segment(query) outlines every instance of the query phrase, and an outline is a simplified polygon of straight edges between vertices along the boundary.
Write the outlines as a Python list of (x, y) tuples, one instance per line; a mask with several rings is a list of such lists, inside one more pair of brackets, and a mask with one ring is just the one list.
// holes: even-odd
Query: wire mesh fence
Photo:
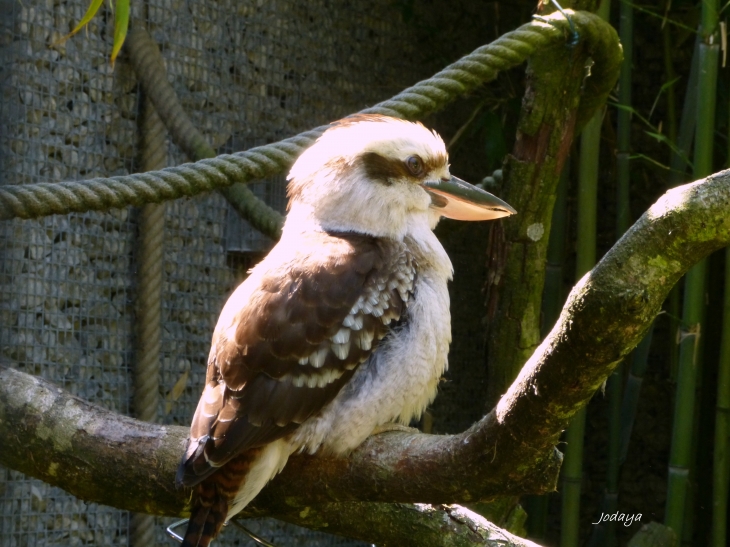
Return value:
[[(408, 28), (401, 23), (397, 3), (381, 0), (369, 2), (228, 0), (150, 0), (132, 2), (132, 23), (145, 25), (162, 49), (169, 78), (188, 114), (218, 152), (230, 152), (269, 142), (327, 122), (384, 99), (427, 74), (417, 73)], [(47, 378), (72, 393), (117, 412), (129, 413), (133, 381), (137, 211), (132, 208), (1, 223), (0, 230), (0, 357), (18, 369)], [(113, 69), (108, 59), (113, 31), (113, 13), (105, 6), (87, 28), (68, 41), (59, 41), (82, 17), (89, 3), (85, 0), (0, 0), (0, 184), (51, 182), (126, 174), (135, 170), (139, 96), (135, 74), (122, 56)], [(237, 280), (230, 256), (264, 252), (270, 242), (235, 217), (220, 194), (211, 194), (166, 204), (159, 422), (188, 425), (201, 391), (211, 333), (220, 308)], [(128, 513), (79, 500), (59, 489), (7, 469), (0, 469), (0, 544), (10, 547), (66, 545), (130, 545)], [(253, 525), (258, 533), (280, 545), (354, 545), (358, 543), (268, 520)], [(282, 178), (254, 186), (254, 191), (283, 212), (285, 183)], [(224, 533), (218, 545), (247, 545), (239, 533)], [(169, 165), (188, 161), (173, 144), (169, 147)], [(168, 543), (160, 520), (156, 540), (161, 546)]]

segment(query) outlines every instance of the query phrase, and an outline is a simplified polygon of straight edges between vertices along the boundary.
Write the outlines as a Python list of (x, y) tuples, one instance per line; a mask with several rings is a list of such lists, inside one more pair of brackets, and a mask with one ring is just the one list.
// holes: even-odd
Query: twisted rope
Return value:
[[(276, 174), (289, 167), (302, 150), (313, 143), (328, 126), (321, 126), (282, 141), (235, 154), (221, 156), (154, 172), (74, 182), (6, 186), (0, 189), (0, 220), (17, 217), (28, 218), (79, 211), (96, 210), (168, 200), (228, 186), (236, 182), (247, 182)], [(362, 112), (382, 114), (412, 120), (438, 110), (456, 98), (495, 78), (498, 72), (519, 65), (538, 49), (565, 41), (569, 31), (568, 22), (559, 12), (545, 18), (551, 22), (532, 21), (469, 54), (433, 76)], [(581, 37), (581, 43), (574, 47), (585, 47), (594, 62), (578, 112), (578, 124), (586, 120), (602, 104), (615, 83), (622, 58), (621, 49), (615, 29), (591, 13), (567, 11), (571, 15)]]
[[(161, 345), (161, 312), (163, 269), (164, 220), (165, 208), (164, 204), (147, 204), (142, 209), (139, 220), (138, 282), (136, 319), (137, 325), (137, 354), (134, 383), (135, 387), (133, 404), (136, 416), (143, 421), (155, 421), (157, 417), (159, 394), (159, 357)], [(166, 164), (167, 152), (165, 127), (150, 101), (145, 100), (140, 131), (140, 169), (151, 170), (159, 169)]]
[[(146, 204), (141, 211), (139, 222), (139, 235), (137, 310), (137, 356), (134, 373), (134, 387), (133, 408), (138, 419), (154, 423), (157, 419), (159, 399), (159, 364), (161, 345), (161, 310), (164, 254), (163, 250), (165, 205), (159, 204)], [(155, 170), (166, 166), (167, 148), (165, 127), (150, 101), (145, 99), (141, 120), (139, 148), (141, 152), (140, 170)], [(136, 513), (131, 516), (130, 526), (131, 546), (140, 547), (154, 545), (155, 526), (154, 517), (146, 514)]]
[[(216, 157), (216, 152), (208, 143), (205, 137), (192, 122), (180, 103), (177, 95), (169, 82), (163, 59), (158, 46), (144, 27), (135, 28), (129, 33), (126, 44), (131, 63), (146, 95), (152, 102), (157, 112), (167, 128), (174, 143), (178, 146), (194, 161)], [(232, 206), (256, 229), (275, 239), (279, 239), (283, 219), (282, 215), (257, 198), (244, 184), (237, 183), (230, 187), (219, 189)]]

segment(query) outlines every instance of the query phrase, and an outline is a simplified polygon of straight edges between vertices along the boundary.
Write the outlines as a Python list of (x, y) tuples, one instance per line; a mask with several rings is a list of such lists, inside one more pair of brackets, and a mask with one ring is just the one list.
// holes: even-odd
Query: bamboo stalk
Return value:
[[(671, 31), (673, 25), (665, 24), (662, 29), (663, 45), (663, 53), (665, 72), (665, 78), (666, 82), (670, 82), (675, 81), (676, 77), (673, 62), (673, 48)], [(670, 85), (666, 90), (667, 110), (667, 135), (671, 142), (675, 143), (677, 139), (676, 93), (674, 85)], [(671, 8), (671, 0), (667, 0), (667, 7)], [(623, 44), (623, 35), (621, 39)], [(632, 11), (633, 13), (633, 6), (631, 6)]]
[(723, 299), (725, 280), (725, 252), (708, 255), (706, 293), (704, 319), (700, 341), (702, 366), (698, 370), (694, 437), (690, 479), (691, 494), (687, 499), (688, 511), (692, 512), (691, 518), (686, 518), (683, 535), (695, 545), (710, 546), (712, 531), (712, 513), (713, 473), (715, 418), (717, 413), (718, 369), (722, 336), (723, 312)]
[[(587, 123), (582, 134), (579, 159), (578, 190), (576, 280), (581, 278), (594, 266), (596, 259), (596, 222), (598, 171), (601, 127), (605, 110), (601, 110)], [(582, 464), (586, 411), (584, 407), (574, 415), (566, 432), (566, 450), (562, 473), (563, 480), (560, 547), (577, 547), (579, 543)], [(603, 0), (596, 13), (605, 20), (609, 20), (610, 8), (610, 0)]]
[(690, 71), (687, 81), (684, 104), (675, 149), (671, 155), (670, 164), (669, 183), (670, 187), (677, 186), (686, 180), (687, 171), (690, 166), (688, 159), (692, 151), (692, 146), (695, 136), (697, 121), (697, 104), (700, 67), (700, 39), (698, 35), (694, 48)]
[(631, 124), (632, 88), (633, 27), (633, 5), (629, 2), (620, 2), (620, 24), (619, 33), (624, 53), (624, 62), (621, 68), (619, 79), (618, 104), (624, 108), (619, 108), (617, 112), (617, 204), (616, 239), (619, 239), (631, 224), (630, 205), (630, 146)]
[[(725, 251), (725, 273), (724, 294), (721, 341), (718, 369), (716, 408), (713, 460), (713, 475), (711, 547), (725, 547), (727, 543), (727, 527), (728, 497), (730, 493), (730, 340), (730, 247)], [(730, 141), (729, 139), (726, 163), (730, 166)]]
[(627, 380), (621, 407), (621, 441), (619, 455), (619, 461), (622, 465), (627, 456), (629, 443), (637, 411), (639, 397), (644, 375), (648, 366), (648, 356), (651, 345), (653, 333), (654, 323), (653, 322), (647, 333), (632, 354), (632, 363)]
[[(665, 524), (673, 529), (679, 538), (683, 538), (685, 513), (689, 505), (689, 481), (693, 451), (693, 427), (695, 412), (696, 388), (700, 364), (699, 353), (699, 341), (705, 304), (707, 262), (703, 260), (689, 271), (686, 277), (683, 312), (684, 335), (680, 345), (679, 367), (672, 442), (669, 465), (667, 502), (665, 516)], [(699, 70), (697, 92), (702, 101), (698, 101), (694, 156), (694, 177), (699, 178), (712, 173), (712, 162), (719, 41), (717, 35), (718, 0), (704, 0), (702, 4), (702, 19), (700, 29), (701, 41), (699, 47)]]
[[(620, 5), (620, 18), (619, 33), (624, 52), (624, 59), (619, 78), (618, 101), (620, 107), (617, 112), (617, 194), (616, 239), (620, 238), (629, 227), (631, 222), (630, 205), (630, 152), (632, 89), (633, 26), (633, 4), (623, 1)], [(621, 439), (621, 412), (623, 373), (624, 366), (621, 362), (607, 380), (607, 388), (609, 420), (606, 485), (601, 506), (601, 514), (614, 514), (618, 509), (618, 488), (620, 465), (619, 459)], [(612, 546), (616, 544), (616, 521), (607, 521), (593, 526), (588, 547)]]
[[(563, 278), (566, 242), (567, 214), (567, 196), (569, 176), (569, 161), (565, 166), (557, 188), (556, 197), (551, 224), (551, 229), (547, 253), (545, 283), (544, 287), (542, 308), (543, 312), (541, 333), (543, 338), (548, 334), (556, 322), (564, 304), (565, 294)], [(549, 495), (528, 496), (526, 500), (526, 509), (528, 514), (527, 527), (529, 538), (537, 540), (544, 540), (547, 533), (547, 526)]]
[[(686, 174), (689, 167), (688, 159), (691, 153), (695, 134), (696, 122), (699, 64), (699, 35), (695, 43), (695, 45), (687, 84), (683, 109), (677, 140), (672, 140), (675, 144), (675, 149), (671, 155), (668, 181), (670, 187), (674, 187), (686, 181)], [(681, 313), (680, 298), (680, 288), (679, 284), (673, 288), (667, 301), (666, 309), (668, 313), (670, 337), (669, 359), (671, 379), (676, 382), (678, 363), (678, 353), (675, 340), (680, 324), (679, 318)], [(675, 73), (667, 71), (668, 80)], [(670, 57), (669, 53), (665, 52), (665, 57)]]
[[(594, 266), (596, 258), (596, 222), (598, 163), (603, 110), (588, 122), (582, 134), (580, 151), (578, 201), (576, 278), (580, 279)], [(563, 480), (561, 526), (561, 547), (577, 547), (579, 543), (579, 530), (583, 442), (585, 426), (586, 411), (585, 407), (575, 414), (567, 430), (566, 437), (567, 445), (563, 467)]]
[(730, 414), (730, 248), (725, 253), (725, 274), (723, 320), (723, 331), (720, 352), (717, 388), (716, 415), (713, 466), (713, 491), (712, 498), (713, 504), (711, 547), (725, 547), (727, 543), (727, 518), (730, 475)]

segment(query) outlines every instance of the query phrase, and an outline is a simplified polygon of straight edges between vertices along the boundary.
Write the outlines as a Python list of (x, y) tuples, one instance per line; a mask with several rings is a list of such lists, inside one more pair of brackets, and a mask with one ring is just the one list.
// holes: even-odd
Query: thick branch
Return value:
[[(654, 205), (574, 289), (556, 327), (532, 357), (495, 410), (463, 434), (450, 436), (391, 433), (370, 438), (347, 459), (335, 460), (304, 456), (293, 456), (288, 467), (259, 496), (251, 511), (284, 514), (308, 505), (338, 501), (371, 501), (445, 503), (470, 501), (504, 495), (552, 490), (560, 458), (554, 446), (569, 417), (589, 398), (619, 360), (635, 346), (654, 317), (670, 288), (690, 266), (730, 241), (730, 170), (670, 191)], [(186, 429), (147, 424), (117, 415), (76, 398), (42, 380), (10, 369), (0, 369), (0, 436), (5, 440), (0, 455), (1, 464), (58, 485), (81, 498), (131, 510), (170, 515), (183, 513), (187, 494), (173, 489), (173, 478)]]
[[(0, 432), (6, 440), (0, 461), (5, 465), (59, 486), (85, 500), (98, 502), (133, 511), (165, 515), (182, 515), (185, 511), (188, 494), (173, 487), (172, 472), (177, 464), (187, 432), (187, 428), (157, 426), (118, 415), (75, 397), (43, 380), (0, 365)], [(512, 535), (462, 507), (376, 503), (351, 503), (343, 502), (304, 506), (284, 502), (274, 509), (266, 503), (257, 503), (246, 511), (245, 516), (273, 516), (298, 525), (377, 543), (382, 546), (412, 544), (450, 547), (497, 546), (508, 540), (515, 546), (536, 547), (533, 543)]]
[(275, 517), (310, 529), (328, 532), (339, 531), (340, 534), (374, 543), (380, 547), (411, 545), (427, 545), (431, 547), (470, 547), (474, 546), (501, 547), (508, 545), (515, 547), (539, 547), (532, 542), (516, 536), (496, 526), (477, 514), (457, 505), (399, 504), (344, 502), (294, 508), (285, 513), (277, 513)]

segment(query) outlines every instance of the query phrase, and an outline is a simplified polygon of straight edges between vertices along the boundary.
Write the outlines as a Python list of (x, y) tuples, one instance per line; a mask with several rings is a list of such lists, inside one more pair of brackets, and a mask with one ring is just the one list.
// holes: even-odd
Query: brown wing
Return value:
[(416, 265), (402, 243), (353, 234), (320, 234), (309, 235), (298, 248), (286, 253), (276, 249), (271, 254), (291, 255), (283, 260), (263, 263), (264, 272), (254, 270), (248, 280), (232, 295), (222, 313), (214, 334), (204, 391), (193, 419), (189, 444), (178, 471), (178, 482), (190, 486), (198, 483), (243, 450), (268, 443), (289, 433), (333, 399), (360, 363), (364, 362), (389, 330), (392, 322), (401, 319), (413, 286)]

